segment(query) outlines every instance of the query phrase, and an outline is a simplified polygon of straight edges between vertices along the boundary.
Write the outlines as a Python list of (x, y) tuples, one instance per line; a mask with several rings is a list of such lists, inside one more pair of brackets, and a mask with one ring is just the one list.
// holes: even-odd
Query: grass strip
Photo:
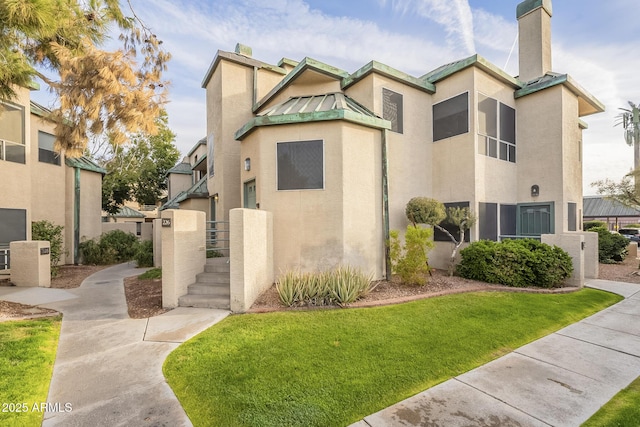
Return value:
[(453, 295), (391, 306), (361, 309), (288, 312), (231, 316), (176, 349), (165, 362), (164, 371), (166, 377), (195, 426), (217, 425), (236, 426), (344, 426), (457, 375), (461, 374), (598, 311), (620, 300), (620, 296), (589, 289), (568, 294), (478, 293)]
[(601, 409), (582, 425), (584, 427), (599, 427), (603, 426), (614, 427), (640, 426), (640, 378), (638, 378), (627, 387), (621, 391), (610, 401), (601, 408)]
[(61, 316), (22, 321), (12, 321), (0, 322), (0, 425), (25, 427), (41, 425), (44, 413), (41, 404), (47, 401), (48, 392), (57, 350), (61, 321)]

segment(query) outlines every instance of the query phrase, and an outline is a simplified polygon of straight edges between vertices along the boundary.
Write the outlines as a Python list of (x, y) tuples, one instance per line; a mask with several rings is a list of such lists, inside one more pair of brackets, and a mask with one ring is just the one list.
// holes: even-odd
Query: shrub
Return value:
[(62, 257), (66, 252), (63, 247), (63, 239), (62, 232), (65, 227), (56, 225), (51, 222), (46, 220), (32, 222), (32, 240), (50, 241), (50, 247), (51, 277), (56, 277), (59, 270), (59, 264)]
[(607, 228), (607, 223), (603, 221), (595, 220), (591, 220), (593, 221), (585, 221), (583, 224), (583, 230), (586, 231), (591, 231), (592, 228), (599, 227), (603, 227)]
[(400, 277), (403, 283), (419, 285), (425, 285), (427, 281), (426, 275), (429, 271), (428, 258), (427, 253), (433, 247), (433, 243), (430, 239), (432, 235), (432, 229), (413, 226), (409, 225), (406, 230), (404, 247), (400, 242), (398, 232), (394, 230), (390, 232), (390, 255), (392, 267), (392, 272), (397, 273)]
[(162, 277), (162, 272), (161, 268), (153, 268), (138, 276), (138, 278), (142, 280), (153, 279), (161, 279)]
[(609, 264), (623, 261), (627, 254), (628, 250), (629, 240), (620, 234), (612, 233), (605, 227), (593, 227), (589, 231), (598, 233), (598, 242), (599, 262)]
[(354, 302), (369, 293), (372, 278), (358, 270), (350, 267), (340, 267), (334, 270), (318, 273), (306, 273), (286, 272), (275, 284), (282, 304), (286, 306), (305, 305), (313, 305), (317, 306), (335, 304), (342, 306)]
[(136, 251), (134, 257), (135, 262), (136, 260), (138, 268), (150, 267), (154, 267), (153, 245), (153, 241), (142, 241), (137, 244)]
[(465, 278), (516, 287), (533, 286), (547, 288), (558, 286), (573, 273), (572, 260), (566, 252), (557, 246), (551, 246), (532, 239), (522, 239), (520, 240), (506, 240), (500, 243), (486, 240), (474, 242), (461, 251), (462, 258), (457, 270), (460, 275)]
[(105, 265), (128, 261), (134, 259), (138, 245), (138, 240), (135, 235), (119, 230), (114, 230), (103, 234), (99, 239), (90, 240), (80, 243), (79, 248), (85, 264)]

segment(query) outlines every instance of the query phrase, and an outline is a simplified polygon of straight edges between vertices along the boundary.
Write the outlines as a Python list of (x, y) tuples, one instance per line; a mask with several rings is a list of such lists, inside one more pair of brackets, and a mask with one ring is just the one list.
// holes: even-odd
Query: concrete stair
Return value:
[(222, 258), (208, 258), (205, 265), (205, 271), (196, 276), (196, 283), (189, 285), (187, 294), (179, 298), (178, 305), (182, 307), (214, 308), (228, 310), (230, 307), (230, 266), (228, 257)]

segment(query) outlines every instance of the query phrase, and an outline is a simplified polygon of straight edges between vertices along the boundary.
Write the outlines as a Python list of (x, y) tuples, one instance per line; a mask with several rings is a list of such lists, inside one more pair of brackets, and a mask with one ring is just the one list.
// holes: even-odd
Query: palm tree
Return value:
[(640, 111), (639, 106), (628, 100), (628, 102), (630, 109), (624, 108), (619, 109), (623, 111), (618, 116), (616, 123), (616, 125), (622, 125), (624, 130), (624, 136), (627, 144), (634, 147), (634, 168), (636, 185), (636, 189), (640, 189), (640, 183), (637, 177), (637, 171), (640, 166)]

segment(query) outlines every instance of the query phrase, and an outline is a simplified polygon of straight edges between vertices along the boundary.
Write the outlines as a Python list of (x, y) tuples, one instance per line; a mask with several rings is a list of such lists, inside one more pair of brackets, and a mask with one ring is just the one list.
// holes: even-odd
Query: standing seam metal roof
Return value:
[(379, 118), (375, 114), (351, 98), (339, 92), (320, 95), (293, 97), (282, 103), (274, 106), (256, 115), (259, 116), (273, 116), (289, 114), (307, 113), (320, 112), (334, 110), (349, 110), (367, 116)]
[(585, 196), (583, 199), (583, 217), (636, 217), (640, 216), (640, 210), (638, 209), (626, 206), (614, 200), (608, 199), (604, 197), (597, 196), (593, 197)]

